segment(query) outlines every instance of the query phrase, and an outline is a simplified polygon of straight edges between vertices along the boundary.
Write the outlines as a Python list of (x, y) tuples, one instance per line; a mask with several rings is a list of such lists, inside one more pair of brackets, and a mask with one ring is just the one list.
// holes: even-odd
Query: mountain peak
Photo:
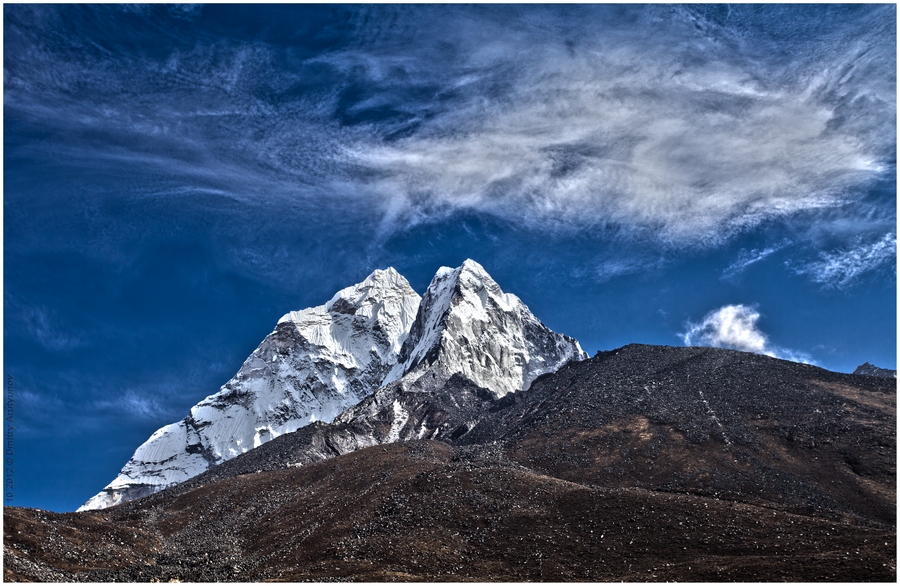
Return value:
[(482, 265), (471, 259), (466, 259), (459, 268), (461, 273), (466, 272), (475, 274), (479, 276), (490, 277)]
[(577, 341), (551, 331), (538, 320), (517, 296), (505, 293), (479, 263), (469, 259), (456, 269), (442, 268), (438, 270), (422, 299), (416, 319), (400, 352), (398, 363), (385, 380), (385, 384), (403, 378), (411, 382), (428, 371), (445, 380), (454, 374), (461, 374), (473, 382), (492, 391), (498, 397), (527, 388), (538, 375), (555, 370), (568, 361), (586, 358)]
[(411, 385), (427, 372), (438, 385), (460, 375), (498, 397), (527, 388), (538, 375), (554, 371), (570, 360), (586, 358), (576, 340), (553, 332), (536, 319), (516, 296), (504, 293), (480, 264), (468, 259), (460, 267), (439, 269), (422, 299), (393, 267), (372, 272), (364, 281), (338, 291), (326, 304), (285, 314), (233, 378), (217, 392), (195, 405), (182, 421), (162, 427), (137, 449), (115, 479), (80, 509), (102, 508), (152, 493), (187, 480), (214, 466), (316, 421), (330, 421), (386, 385), (402, 378), (402, 385)]
[(359, 286), (369, 286), (381, 288), (395, 288), (407, 290), (412, 290), (407, 280), (397, 271), (392, 266), (385, 269), (377, 269), (370, 274)]
[(473, 279), (477, 280), (486, 279), (494, 282), (482, 265), (471, 259), (467, 259), (458, 267), (454, 268), (443, 266), (438, 269), (435, 275), (434, 279), (444, 278), (451, 274), (454, 280), (458, 280), (463, 274), (468, 275), (470, 280)]
[(396, 270), (389, 268), (374, 272), (362, 282), (339, 291), (326, 304), (288, 313), (279, 320), (275, 328), (246, 360), (237, 374), (217, 392), (195, 405), (183, 420), (161, 428), (139, 447), (114, 480), (79, 510), (102, 508), (158, 491), (193, 477), (211, 467), (315, 421), (329, 421), (379, 387), (394, 364), (416, 314), (421, 298)]
[[(407, 280), (392, 267), (385, 269), (375, 270), (362, 282), (340, 290), (324, 305), (324, 309), (329, 312), (353, 315), (359, 314), (361, 310), (363, 315), (371, 316), (377, 309), (378, 304), (386, 300), (395, 300), (406, 296), (415, 297), (418, 301), (418, 296), (412, 288)], [(303, 319), (303, 314), (319, 309), (318, 307), (296, 312), (291, 312), (282, 317), (280, 321)]]
[(488, 273), (483, 266), (471, 259), (466, 259), (459, 267), (453, 268), (443, 266), (439, 268), (435, 275), (435, 278), (441, 278), (452, 274), (455, 280), (464, 279), (468, 281), (475, 281), (486, 280), (492, 283), (496, 284), (492, 277)]
[(892, 370), (878, 367), (868, 362), (866, 362), (854, 370), (853, 374), (889, 378), (896, 378), (896, 370)]

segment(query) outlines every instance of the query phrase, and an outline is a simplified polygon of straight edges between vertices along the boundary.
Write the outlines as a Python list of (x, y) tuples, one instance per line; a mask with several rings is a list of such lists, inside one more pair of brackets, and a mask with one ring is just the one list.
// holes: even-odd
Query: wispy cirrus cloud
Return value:
[(133, 390), (129, 390), (112, 399), (107, 399), (95, 401), (92, 405), (92, 408), (103, 411), (109, 411), (117, 413), (122, 417), (141, 419), (157, 419), (165, 412), (159, 404), (150, 394), (144, 391), (136, 392)]
[(851, 287), (863, 276), (885, 267), (896, 266), (897, 250), (896, 233), (887, 233), (874, 242), (863, 242), (858, 238), (854, 246), (839, 249), (835, 251), (820, 253), (816, 260), (804, 266), (795, 267), (796, 273), (808, 275), (811, 279), (827, 288), (836, 289), (843, 289)]
[(756, 248), (749, 250), (741, 250), (736, 259), (727, 267), (723, 271), (721, 278), (726, 280), (733, 279), (739, 275), (749, 267), (767, 258), (771, 255), (785, 248), (789, 243), (783, 242), (777, 245), (758, 249)]
[(632, 256), (625, 254), (620, 254), (619, 256), (603, 260), (594, 267), (593, 275), (596, 282), (603, 283), (621, 276), (662, 268), (665, 264), (665, 260), (661, 258), (652, 258), (647, 256), (637, 255)]
[[(497, 34), (493, 43), (495, 62), (481, 50), (467, 56), (480, 66), (484, 77), (498, 76), (508, 87), (501, 99), (472, 100), (422, 126), (417, 132), (389, 143), (367, 142), (348, 146), (347, 155), (373, 174), (373, 190), (390, 202), (394, 223), (426, 221), (462, 209), (492, 214), (536, 227), (580, 229), (613, 226), (676, 245), (711, 244), (762, 221), (844, 204), (854, 188), (890, 169), (892, 124), (884, 134), (871, 134), (875, 119), (891, 120), (893, 96), (880, 82), (891, 74), (884, 69), (871, 87), (862, 75), (879, 69), (865, 43), (851, 45), (795, 67), (790, 78), (780, 68), (774, 75), (741, 52), (721, 51), (730, 31), (706, 21), (706, 35), (697, 35), (692, 21), (676, 11), (669, 26), (647, 23), (662, 42), (633, 30), (631, 38), (612, 30), (567, 45), (535, 42), (528, 33)], [(851, 112), (844, 99), (835, 99), (835, 76), (843, 76), (842, 92), (866, 97), (867, 107)], [(505, 58), (511, 54), (518, 55), (515, 68)]]
[[(179, 177), (191, 187), (228, 191), (228, 196), (262, 206), (314, 200), (331, 207), (357, 197), (366, 202), (363, 218), (376, 223), (381, 239), (461, 211), (487, 214), (537, 230), (581, 231), (609, 227), (621, 237), (639, 237), (678, 247), (713, 245), (762, 222), (846, 203), (861, 185), (892, 170), (894, 143), (894, 68), (892, 6), (834, 14), (812, 7), (801, 15), (743, 7), (720, 19), (713, 8), (573, 6), (522, 11), (511, 7), (375, 7), (348, 11), (340, 21), (346, 36), (316, 49), (286, 49), (284, 39), (206, 40), (197, 8), (178, 11), (168, 41), (155, 51), (113, 58), (96, 44), (72, 46), (29, 38), (15, 22), (8, 27), (7, 47), (29, 46), (29, 51), (7, 53), (5, 104), (13, 114), (96, 139), (68, 151), (73, 161), (113, 160)], [(66, 27), (36, 8), (50, 31)], [(120, 24), (109, 10), (100, 19), (112, 31)], [(806, 18), (817, 26), (803, 31)]]
[(813, 363), (811, 357), (807, 354), (773, 345), (766, 334), (759, 329), (758, 322), (761, 316), (756, 308), (740, 304), (727, 305), (710, 312), (698, 323), (689, 322), (686, 326), (686, 331), (679, 335), (686, 346), (709, 346), (751, 352), (797, 362)]
[(70, 318), (44, 305), (27, 301), (17, 295), (7, 295), (4, 301), (6, 312), (7, 335), (14, 331), (37, 343), (44, 348), (56, 353), (72, 351), (88, 344), (84, 337), (72, 323)]

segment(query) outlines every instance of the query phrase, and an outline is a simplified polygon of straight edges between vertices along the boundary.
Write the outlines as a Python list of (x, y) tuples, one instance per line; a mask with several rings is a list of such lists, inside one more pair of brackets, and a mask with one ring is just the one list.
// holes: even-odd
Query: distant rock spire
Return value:
[(896, 378), (896, 370), (891, 370), (877, 367), (867, 362), (857, 367), (852, 374), (890, 378)]

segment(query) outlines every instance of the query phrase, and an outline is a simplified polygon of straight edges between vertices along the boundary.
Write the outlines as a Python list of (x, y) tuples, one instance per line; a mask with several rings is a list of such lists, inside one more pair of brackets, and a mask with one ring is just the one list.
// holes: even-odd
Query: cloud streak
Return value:
[(722, 273), (722, 278), (727, 280), (735, 278), (742, 273), (749, 267), (765, 259), (774, 253), (785, 248), (788, 244), (786, 241), (777, 245), (760, 249), (742, 250), (735, 261), (730, 264)]
[(817, 260), (804, 267), (795, 270), (800, 274), (808, 274), (814, 282), (821, 283), (825, 288), (838, 289), (845, 289), (853, 286), (865, 275), (887, 266), (896, 266), (897, 248), (896, 233), (887, 233), (875, 242), (864, 243), (857, 240), (856, 246), (841, 249), (831, 252), (821, 253)]
[(114, 413), (119, 417), (157, 421), (168, 417), (173, 419), (172, 409), (164, 409), (154, 397), (158, 396), (145, 389), (129, 389), (112, 398), (97, 400), (91, 405), (92, 409), (100, 411), (108, 411)]
[(688, 323), (685, 332), (679, 335), (686, 346), (709, 346), (751, 352), (797, 362), (812, 363), (812, 359), (806, 354), (773, 345), (768, 338), (759, 328), (757, 323), (761, 316), (754, 307), (738, 304), (724, 306), (707, 314), (699, 323)]

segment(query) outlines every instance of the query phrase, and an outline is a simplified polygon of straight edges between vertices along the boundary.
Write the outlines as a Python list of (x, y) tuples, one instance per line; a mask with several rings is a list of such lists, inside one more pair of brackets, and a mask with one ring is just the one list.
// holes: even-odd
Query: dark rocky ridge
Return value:
[(773, 502), (806, 513), (851, 514), (893, 525), (896, 519), (896, 381), (834, 373), (817, 367), (732, 350), (631, 345), (580, 363), (571, 363), (553, 375), (537, 381), (509, 411), (488, 415), (467, 437), (472, 443), (500, 437), (510, 450), (510, 457), (526, 466), (560, 478), (606, 486), (637, 486), (657, 490), (680, 491), (752, 502)]
[[(537, 378), (529, 390), (498, 399), (459, 376), (433, 386), (425, 376), (413, 385), (390, 385), (346, 412), (334, 425), (318, 424), (281, 437), (171, 489), (108, 510), (60, 515), (27, 509), (5, 508), (5, 578), (10, 579), (144, 580), (321, 580), (333, 578), (363, 580), (848, 580), (893, 581), (896, 576), (896, 383), (892, 380), (835, 373), (809, 366), (729, 350), (631, 345)], [(381, 446), (393, 433), (403, 441)]]

